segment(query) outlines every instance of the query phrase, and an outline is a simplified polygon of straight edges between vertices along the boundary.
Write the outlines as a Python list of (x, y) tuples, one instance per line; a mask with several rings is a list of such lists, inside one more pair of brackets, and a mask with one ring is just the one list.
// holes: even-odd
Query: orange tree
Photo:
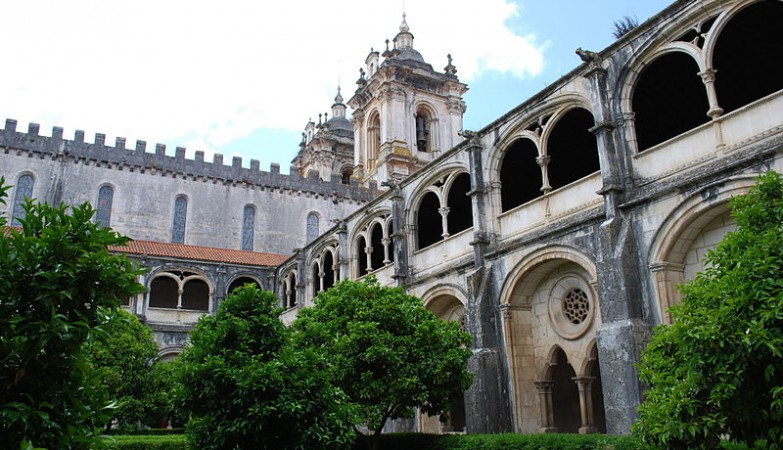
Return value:
[(415, 407), (428, 414), (445, 416), (455, 395), (461, 395), (470, 385), (472, 377), (467, 371), (467, 361), (470, 355), (470, 335), (462, 331), (457, 323), (440, 320), (424, 308), (420, 299), (409, 295), (401, 288), (382, 287), (374, 278), (364, 281), (343, 281), (317, 296), (313, 307), (303, 309), (293, 325), (295, 332), (294, 341), (298, 347), (312, 349), (327, 358), (333, 383), (344, 391), (358, 411), (360, 423), (369, 430), (370, 447), (376, 448), (379, 434), (389, 419), (413, 417)]
[[(39, 447), (58, 449), (92, 448), (94, 435), (99, 433), (107, 418), (105, 407), (109, 399), (84, 360), (82, 347), (106, 320), (106, 311), (119, 307), (121, 298), (126, 298), (141, 288), (136, 281), (138, 271), (124, 256), (109, 254), (107, 246), (124, 244), (128, 239), (92, 222), (94, 211), (88, 203), (70, 208), (27, 201), (20, 229), (4, 228), (0, 234), (0, 425), (0, 448), (12, 450)], [(7, 189), (0, 180), (0, 200), (4, 199)], [(0, 218), (0, 226), (5, 226), (5, 218)]]
[(674, 322), (657, 328), (640, 364), (640, 378), (650, 386), (634, 429), (646, 442), (666, 449), (715, 449), (723, 438), (751, 445), (758, 439), (767, 439), (770, 448), (781, 448), (783, 437), (783, 182), (777, 173), (770, 172), (762, 177), (746, 196), (735, 198), (731, 203), (733, 216), (737, 223), (737, 230), (728, 234), (718, 246), (707, 254), (707, 268), (692, 281), (681, 287), (684, 297), (682, 304), (670, 309)]

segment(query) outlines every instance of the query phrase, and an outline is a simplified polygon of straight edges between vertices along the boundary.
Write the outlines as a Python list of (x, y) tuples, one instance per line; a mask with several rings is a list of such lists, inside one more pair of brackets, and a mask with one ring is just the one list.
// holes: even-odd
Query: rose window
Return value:
[(590, 302), (585, 292), (577, 287), (573, 289), (569, 290), (563, 299), (563, 306), (562, 304), (563, 313), (570, 323), (577, 325), (585, 321), (588, 316), (590, 307)]

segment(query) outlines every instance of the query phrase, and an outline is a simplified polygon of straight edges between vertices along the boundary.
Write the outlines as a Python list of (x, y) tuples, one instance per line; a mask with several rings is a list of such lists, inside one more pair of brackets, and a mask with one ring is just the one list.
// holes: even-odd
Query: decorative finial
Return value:
[(406, 14), (404, 11), (402, 15), (403, 17), (403, 19), (401, 24), (399, 28), (400, 33), (405, 33), (409, 32), (409, 27), (406, 21)]
[(450, 53), (447, 56), (448, 63), (446, 67), (444, 67), (444, 70), (446, 74), (451, 75), (455, 75), (457, 71), (456, 67), (452, 64), (452, 57)]
[(339, 84), (338, 85), (337, 90), (337, 94), (334, 100), (335, 103), (339, 103), (339, 104), (343, 103), (344, 100), (341, 94), (341, 88)]

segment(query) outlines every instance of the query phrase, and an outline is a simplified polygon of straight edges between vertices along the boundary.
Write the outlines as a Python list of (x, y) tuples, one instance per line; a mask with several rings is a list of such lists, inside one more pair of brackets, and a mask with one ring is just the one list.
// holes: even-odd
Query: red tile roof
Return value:
[(138, 240), (132, 240), (125, 246), (110, 246), (108, 250), (133, 255), (142, 255), (214, 262), (261, 266), (279, 266), (291, 256), (286, 255), (227, 249), (150, 241)]

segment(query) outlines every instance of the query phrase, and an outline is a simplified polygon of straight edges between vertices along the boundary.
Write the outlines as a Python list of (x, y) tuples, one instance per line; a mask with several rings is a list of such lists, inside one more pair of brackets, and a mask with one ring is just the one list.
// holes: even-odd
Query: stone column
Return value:
[(474, 248), (474, 271), (467, 276), (468, 298), (465, 314), (467, 331), (473, 336), (472, 346), (473, 354), (468, 363), (468, 368), (474, 375), (474, 383), (465, 393), (466, 431), (470, 433), (495, 433), (512, 431), (511, 410), (509, 391), (508, 368), (504, 357), (505, 352), (502, 346), (502, 322), (498, 294), (495, 287), (497, 283), (495, 269), (485, 261), (484, 255), (491, 243), (482, 220), (486, 220), (485, 209), (485, 196), (481, 158), (482, 148), (476, 136), (472, 136), (468, 148), (470, 159), (471, 185), (470, 195), (472, 200), (474, 224), (474, 241), (470, 243)]
[(595, 377), (574, 377), (573, 380), (577, 385), (579, 394), (581, 422), (582, 426), (578, 429), (580, 434), (596, 433), (597, 429), (594, 425), (594, 413), (592, 401), (592, 394), (591, 387)]
[(595, 125), (591, 130), (596, 136), (603, 183), (603, 187), (599, 192), (604, 198), (606, 217), (599, 228), (596, 266), (598, 283), (597, 289), (601, 304), (602, 323), (597, 332), (597, 341), (601, 378), (613, 382), (603, 384), (603, 394), (608, 434), (628, 434), (632, 424), (638, 416), (637, 409), (641, 401), (642, 390), (635, 367), (649, 338), (650, 326), (643, 318), (641, 277), (635, 228), (620, 208), (626, 189), (632, 186), (631, 160), (632, 150), (623, 139), (622, 130), (618, 130), (612, 117), (607, 86), (607, 71), (601, 66), (602, 61), (596, 57), (591, 63), (591, 70), (584, 75), (590, 83), (590, 92)]
[(406, 235), (405, 216), (405, 199), (398, 183), (390, 184), (392, 190), (392, 232), (391, 236), (394, 255), (394, 271), (393, 278), (396, 279), (398, 286), (405, 286), (409, 274), (408, 257), (408, 243)]
[(555, 433), (558, 431), (554, 424), (552, 397), (552, 390), (554, 385), (553, 381), (543, 380), (545, 381), (537, 381), (534, 383), (539, 395), (539, 399), (541, 419), (541, 426), (540, 431), (543, 433)]
[(445, 239), (445, 238), (449, 237), (448, 226), (448, 215), (450, 211), (450, 208), (446, 206), (447, 207), (442, 207), (438, 209), (439, 214), (440, 213), (442, 221), (442, 232), (441, 236)]

